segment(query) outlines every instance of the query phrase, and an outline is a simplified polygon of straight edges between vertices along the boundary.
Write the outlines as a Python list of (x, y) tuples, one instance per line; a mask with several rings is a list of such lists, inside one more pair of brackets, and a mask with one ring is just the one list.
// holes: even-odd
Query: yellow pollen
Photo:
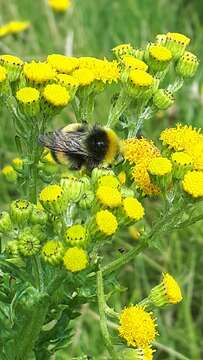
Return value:
[(162, 46), (158, 45), (152, 45), (151, 47), (150, 45), (149, 51), (150, 55), (155, 59), (159, 61), (161, 61), (166, 62), (171, 60), (172, 56), (172, 54), (170, 50)]
[(125, 66), (127, 68), (135, 70), (140, 70), (147, 71), (148, 67), (148, 65), (143, 61), (135, 58), (134, 56), (130, 55), (124, 55), (122, 58), (122, 62)]
[(48, 63), (58, 72), (67, 74), (71, 72), (78, 67), (79, 62), (77, 58), (69, 57), (59, 54), (52, 54), (47, 57), (47, 59)]
[(50, 202), (55, 201), (61, 196), (63, 192), (62, 188), (58, 185), (48, 185), (42, 190), (39, 197), (40, 201), (45, 202)]
[(145, 87), (149, 87), (152, 86), (154, 80), (152, 76), (146, 72), (142, 70), (132, 70), (131, 72), (130, 70), (129, 78), (130, 82), (135, 86)]
[(101, 203), (102, 205), (113, 208), (113, 207), (117, 207), (121, 205), (121, 193), (115, 188), (110, 187), (112, 186), (104, 186), (100, 185), (97, 190), (96, 196)]
[(55, 71), (50, 64), (39, 62), (32, 61), (31, 63), (28, 63), (24, 65), (24, 67), (23, 71), (25, 76), (29, 81), (39, 83), (44, 83), (50, 80), (54, 80), (56, 74)]
[(90, 70), (85, 68), (81, 68), (76, 70), (72, 73), (72, 75), (78, 82), (80, 86), (85, 86), (89, 85), (95, 80), (95, 76), (93, 72), (93, 71)]
[(115, 233), (117, 229), (118, 225), (116, 217), (109, 211), (107, 210), (102, 210), (96, 213), (96, 222), (98, 227), (101, 232), (108, 236), (109, 236)]
[(61, 85), (66, 86), (75, 87), (79, 85), (78, 81), (72, 76), (71, 75), (63, 74), (58, 74), (56, 77), (56, 78), (59, 82)]
[(172, 154), (171, 158), (172, 162), (173, 162), (179, 165), (183, 166), (187, 165), (192, 164), (192, 157), (188, 154), (184, 152), (176, 152)]
[(160, 157), (158, 157), (151, 160), (148, 167), (148, 171), (153, 175), (163, 176), (171, 172), (172, 168), (172, 164), (170, 160), (166, 158)]
[(111, 175), (105, 175), (101, 177), (100, 177), (98, 181), (99, 185), (104, 186), (106, 186), (114, 188), (118, 188), (120, 184), (118, 180), (115, 176)]
[(71, 247), (73, 248), (69, 248), (65, 253), (63, 261), (64, 261), (64, 265), (66, 269), (72, 272), (76, 272), (80, 271), (84, 269), (88, 266), (88, 259), (87, 252), (84, 250), (80, 248), (76, 247)]
[(137, 221), (143, 218), (144, 214), (144, 209), (141, 203), (136, 199), (132, 197), (128, 197), (123, 200), (123, 206), (125, 213), (129, 218)]
[(191, 196), (195, 198), (202, 197), (203, 195), (203, 172), (201, 171), (188, 171), (185, 175), (182, 183), (184, 191), (191, 195)]

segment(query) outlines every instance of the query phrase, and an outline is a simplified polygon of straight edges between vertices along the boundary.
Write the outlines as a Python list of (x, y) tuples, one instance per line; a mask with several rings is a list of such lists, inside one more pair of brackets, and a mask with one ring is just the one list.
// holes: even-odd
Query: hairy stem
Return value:
[(100, 317), (100, 326), (102, 334), (106, 347), (108, 350), (110, 355), (113, 360), (117, 360), (118, 358), (111, 341), (110, 336), (107, 325), (107, 322), (105, 314), (105, 305), (106, 307), (104, 292), (103, 281), (102, 272), (100, 269), (97, 273), (97, 291), (98, 305)]

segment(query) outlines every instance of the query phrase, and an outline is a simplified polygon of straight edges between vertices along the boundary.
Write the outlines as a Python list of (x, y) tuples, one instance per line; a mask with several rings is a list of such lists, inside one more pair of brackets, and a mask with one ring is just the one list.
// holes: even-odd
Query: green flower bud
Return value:
[(62, 242), (55, 240), (51, 240), (47, 242), (46, 242), (43, 247), (41, 253), (42, 256), (44, 260), (52, 265), (57, 265), (61, 263), (63, 258), (64, 251), (64, 247), (62, 243)]
[(174, 98), (171, 92), (170, 92), (165, 89), (158, 89), (155, 93), (153, 97), (153, 103), (157, 108), (161, 110), (165, 110), (169, 108), (174, 102)]
[(16, 200), (12, 202), (10, 206), (10, 213), (11, 219), (13, 223), (20, 226), (24, 226), (28, 223), (32, 213), (33, 207), (31, 203), (29, 201), (25, 200)]
[(22, 70), (23, 65), (23, 61), (19, 58), (11, 55), (1, 55), (0, 58), (0, 64), (4, 66), (6, 68), (8, 76), (8, 80), (11, 82), (16, 81), (19, 77)]
[(152, 360), (153, 358), (153, 352), (156, 350), (151, 350), (153, 349), (149, 346), (145, 346), (144, 348), (140, 348), (132, 349), (133, 348), (124, 349), (121, 354), (120, 360), (143, 360), (147, 359)]
[(176, 71), (179, 76), (186, 77), (193, 77), (195, 74), (199, 65), (199, 62), (197, 56), (188, 51), (186, 51), (180, 58), (177, 63), (176, 67)]
[(17, 174), (13, 167), (9, 165), (7, 166), (6, 166), (2, 169), (2, 173), (4, 177), (7, 181), (11, 183), (15, 183), (17, 179)]
[(114, 175), (114, 172), (111, 170), (104, 168), (94, 168), (91, 175), (91, 180), (92, 178), (93, 183), (97, 183), (98, 179), (103, 176), (108, 175)]
[(19, 256), (18, 241), (16, 240), (11, 240), (7, 242), (6, 248), (5, 250), (8, 255), (13, 257), (17, 257)]
[(122, 188), (121, 186), (121, 193), (122, 197), (134, 197), (134, 191), (131, 189), (123, 186)]
[(35, 255), (40, 252), (39, 251), (41, 246), (40, 244), (40, 240), (31, 233), (31, 231), (24, 231), (20, 236), (18, 240), (18, 249), (20, 253), (24, 256), (31, 256)]
[(48, 217), (45, 211), (42, 210), (37, 208), (37, 206), (33, 206), (33, 210), (31, 215), (30, 222), (35, 225), (35, 224), (39, 224), (43, 225), (47, 223)]
[(7, 211), (2, 211), (0, 214), (0, 232), (5, 233), (9, 232), (10, 230), (11, 232), (12, 226), (11, 219), (9, 213), (5, 212)]
[(173, 56), (173, 57), (176, 61), (180, 56), (182, 56), (185, 50), (187, 45), (190, 43), (190, 39), (184, 35), (179, 33), (167, 33), (165, 39), (165, 41), (164, 46), (168, 48), (171, 52)]
[(49, 185), (44, 188), (41, 192), (39, 198), (39, 199), (45, 210), (55, 215), (59, 215), (63, 213), (66, 210), (67, 206), (67, 197), (65, 192), (61, 186), (53, 184), (54, 185)]
[(83, 226), (79, 224), (75, 224), (67, 228), (66, 234), (65, 235), (65, 239), (68, 244), (72, 246), (82, 247), (86, 245), (88, 240), (88, 238), (87, 229)]
[(91, 191), (86, 191), (82, 196), (79, 202), (79, 206), (83, 209), (87, 209), (91, 207), (94, 200), (94, 193)]
[(9, 88), (9, 86), (7, 78), (7, 71), (4, 67), (0, 65), (0, 95), (2, 94), (6, 94), (8, 92)]
[(66, 198), (68, 201), (77, 202), (79, 201), (84, 191), (85, 184), (86, 183), (77, 178), (72, 176), (67, 176), (66, 178), (62, 178), (60, 183), (65, 193)]
[(20, 109), (22, 113), (28, 116), (35, 116), (39, 113), (40, 109), (40, 104), (39, 100), (40, 96), (40, 92), (36, 89), (31, 87), (25, 87), (17, 91), (16, 96), (17, 101)]
[(156, 44), (151, 44), (146, 51), (145, 55), (145, 59), (147, 62), (150, 68), (151, 69), (156, 72), (160, 72), (165, 70), (170, 62), (172, 58), (172, 54), (170, 50), (163, 46)]
[(12, 160), (12, 162), (13, 166), (16, 171), (22, 171), (23, 167), (23, 160), (19, 158), (16, 158)]

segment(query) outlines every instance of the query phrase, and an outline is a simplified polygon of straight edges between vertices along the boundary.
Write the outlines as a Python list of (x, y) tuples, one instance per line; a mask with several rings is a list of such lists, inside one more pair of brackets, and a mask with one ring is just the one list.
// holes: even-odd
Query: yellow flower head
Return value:
[(49, 5), (54, 11), (59, 12), (65, 12), (71, 5), (71, 0), (48, 0), (48, 3)]
[(72, 73), (72, 75), (78, 82), (80, 86), (86, 86), (91, 84), (95, 79), (95, 74), (90, 70), (85, 68), (81, 68), (76, 70)]
[(24, 67), (23, 71), (25, 76), (28, 81), (33, 82), (40, 84), (54, 79), (56, 74), (55, 71), (50, 64), (39, 62), (32, 61), (31, 63), (28, 63), (24, 65)]
[(124, 185), (126, 181), (126, 173), (123, 171), (122, 171), (118, 174), (118, 178), (119, 180), (121, 185)]
[(1, 38), (9, 34), (9, 28), (7, 24), (6, 24), (2, 26), (0, 26), (0, 38)]
[(30, 87), (26, 87), (17, 91), (16, 96), (17, 100), (22, 103), (25, 104), (30, 104), (39, 100), (40, 93), (39, 92), (37, 89)]
[(67, 105), (70, 99), (70, 96), (68, 92), (65, 87), (62, 86), (57, 84), (50, 84), (46, 86), (43, 91), (43, 96), (46, 101), (53, 106), (58, 107), (63, 107)]
[(15, 34), (21, 32), (25, 31), (26, 30), (30, 27), (30, 22), (24, 21), (12, 21), (7, 24), (8, 28), (8, 32), (11, 33)]
[(163, 176), (167, 174), (171, 173), (172, 168), (172, 164), (170, 160), (166, 158), (160, 157), (156, 157), (151, 160), (148, 167), (148, 172), (149, 170), (150, 174), (159, 176)]
[(70, 88), (75, 87), (77, 87), (79, 84), (76, 78), (75, 79), (72, 75), (62, 74), (58, 74), (56, 77), (57, 81), (61, 84), (60, 85)]
[(158, 195), (160, 192), (159, 188), (151, 182), (149, 174), (147, 170), (149, 161), (147, 159), (146, 163), (145, 161), (141, 162), (134, 166), (132, 172), (132, 176), (135, 182), (138, 189), (145, 195), (154, 196), (154, 195)]
[(163, 275), (163, 280), (162, 280), (165, 292), (165, 294), (170, 304), (175, 304), (179, 303), (182, 299), (181, 289), (176, 281), (170, 274), (166, 273), (164, 274)]
[(191, 196), (195, 198), (202, 197), (203, 195), (203, 172), (201, 171), (188, 171), (185, 175), (182, 183), (184, 191), (191, 195)]
[(166, 35), (166, 39), (169, 41), (179, 43), (177, 44), (182, 44), (186, 46), (189, 45), (190, 41), (190, 39), (184, 35), (180, 33), (174, 33), (168, 32)]
[(148, 65), (143, 61), (135, 58), (134, 56), (130, 55), (124, 55), (122, 58), (122, 62), (125, 66), (127, 68), (133, 70), (140, 70), (147, 71), (148, 67)]
[(120, 317), (119, 336), (126, 340), (129, 346), (138, 347), (144, 348), (154, 341), (157, 334), (156, 326), (157, 326), (154, 318), (152, 312), (147, 312), (144, 307), (139, 305), (130, 306), (121, 311)]
[(149, 47), (149, 53), (151, 56), (153, 58), (158, 61), (163, 62), (169, 62), (171, 60), (172, 56), (172, 54), (170, 50), (165, 47), (158, 45), (153, 45)]
[(53, 265), (57, 265), (58, 264), (62, 261), (63, 257), (64, 249), (62, 242), (55, 240), (51, 240), (47, 242), (46, 242), (43, 247), (41, 252), (43, 259)]
[(63, 192), (63, 189), (58, 185), (48, 185), (42, 190), (39, 197), (40, 201), (45, 202), (53, 202), (55, 201), (62, 196)]
[(66, 242), (72, 245), (73, 246), (79, 246), (79, 247), (84, 245), (86, 241), (87, 235), (87, 231), (85, 227), (79, 224), (76, 224), (69, 227), (68, 226), (65, 236)]
[(73, 57), (69, 57), (59, 54), (52, 54), (47, 57), (48, 64), (49, 63), (57, 72), (62, 73), (68, 74), (70, 73), (77, 68), (79, 63), (78, 59)]
[(121, 205), (121, 195), (120, 191), (115, 188), (108, 186), (100, 185), (97, 190), (96, 194), (97, 198), (101, 203), (102, 205), (113, 208)]
[(7, 73), (6, 69), (2, 66), (0, 64), (0, 83), (5, 81), (7, 77)]
[(132, 197), (128, 197), (123, 200), (123, 206), (126, 216), (131, 219), (137, 221), (143, 218), (144, 214), (144, 209), (141, 203), (136, 199)]
[(21, 66), (23, 65), (23, 61), (18, 57), (11, 55), (1, 55), (0, 58), (0, 63), (4, 64), (8, 64), (9, 66), (9, 64), (17, 66)]
[(98, 227), (101, 232), (108, 236), (109, 236), (115, 233), (117, 229), (118, 225), (116, 217), (109, 211), (107, 210), (102, 210), (96, 213), (96, 222)]
[(135, 86), (147, 88), (153, 85), (154, 80), (152, 76), (146, 72), (142, 70), (132, 70), (129, 75), (129, 79), (132, 85)]
[(172, 162), (178, 165), (183, 166), (189, 165), (192, 164), (192, 157), (188, 154), (187, 153), (182, 151), (183, 152), (174, 152), (171, 157)]
[(200, 129), (198, 129), (192, 128), (192, 126), (177, 124), (175, 128), (170, 128), (166, 129), (161, 133), (160, 138), (164, 144), (177, 151), (186, 151), (189, 146), (191, 149), (191, 145), (199, 143), (199, 142), (203, 142), (203, 134), (200, 133)]
[(117, 46), (112, 49), (113, 53), (117, 56), (121, 56), (127, 54), (129, 54), (133, 52), (133, 46), (132, 48), (131, 44), (121, 44)]
[(147, 160), (148, 162), (153, 158), (161, 155), (158, 149), (153, 143), (153, 142), (144, 138), (140, 139), (135, 138), (131, 138), (124, 141), (123, 140), (122, 146), (122, 150), (124, 158), (130, 162), (130, 164), (136, 164)]
[(12, 163), (15, 169), (18, 170), (22, 170), (23, 166), (23, 160), (19, 158), (14, 158), (12, 161)]
[(101, 186), (106, 186), (114, 188), (118, 188), (120, 185), (120, 184), (118, 180), (115, 176), (111, 175), (104, 175), (99, 178), (98, 183)]
[(86, 251), (80, 248), (76, 247), (71, 247), (73, 248), (70, 248), (66, 251), (63, 259), (64, 265), (66, 269), (72, 272), (77, 272), (85, 269), (88, 265), (88, 257)]
[(8, 175), (15, 174), (16, 173), (13, 167), (9, 165), (8, 165), (2, 168), (2, 174), (6, 176)]
[(98, 80), (102, 81), (104, 83), (112, 83), (113, 81), (117, 82), (120, 78), (120, 72), (119, 67), (117, 61), (99, 60), (96, 61), (92, 71), (93, 71), (95, 75), (95, 79)]

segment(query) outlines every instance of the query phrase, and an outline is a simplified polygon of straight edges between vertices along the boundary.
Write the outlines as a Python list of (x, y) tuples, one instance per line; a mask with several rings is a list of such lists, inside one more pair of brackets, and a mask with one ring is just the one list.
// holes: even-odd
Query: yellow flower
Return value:
[(152, 312), (147, 312), (144, 307), (139, 305), (130, 306), (122, 310), (120, 317), (119, 336), (126, 340), (129, 346), (138, 347), (142, 348), (147, 346), (154, 341), (157, 334), (156, 325), (154, 317)]
[(121, 205), (121, 193), (115, 188), (110, 187), (112, 186), (106, 186), (100, 185), (97, 190), (96, 195), (98, 199), (101, 203), (102, 205), (113, 208)]
[(160, 192), (159, 188), (151, 182), (150, 177), (148, 173), (147, 168), (149, 162), (147, 161), (143, 161), (134, 166), (132, 170), (132, 176), (138, 189), (140, 189), (144, 195), (154, 196), (159, 194)]
[(181, 289), (176, 281), (170, 274), (166, 273), (164, 274), (163, 275), (163, 284), (166, 296), (170, 304), (175, 304), (179, 303), (182, 299)]
[(108, 236), (109, 236), (115, 233), (117, 229), (118, 225), (116, 217), (109, 211), (107, 210), (102, 210), (96, 213), (96, 222), (98, 227), (101, 232)]
[(185, 152), (174, 152), (171, 157), (172, 162), (181, 166), (183, 166), (187, 165), (192, 164), (192, 157), (190, 155)]
[(2, 66), (0, 64), (0, 83), (5, 81), (7, 77), (7, 73), (6, 69)]
[(54, 11), (59, 12), (65, 12), (71, 5), (71, 0), (48, 0), (48, 3), (49, 5)]
[(15, 34), (21, 32), (25, 31), (26, 30), (30, 27), (30, 22), (24, 21), (12, 21), (7, 24), (8, 28), (8, 32), (11, 33)]
[(70, 248), (66, 251), (63, 259), (66, 269), (72, 272), (77, 272), (85, 269), (88, 265), (88, 259), (87, 252), (84, 250), (80, 248), (76, 247), (71, 247), (73, 248)]
[(166, 39), (170, 41), (174, 41), (174, 42), (186, 45), (186, 46), (189, 45), (190, 41), (190, 39), (184, 35), (180, 33), (174, 33), (168, 32), (166, 35)]
[(80, 86), (86, 86), (91, 84), (95, 79), (95, 74), (90, 70), (85, 68), (81, 68), (76, 70), (72, 73), (72, 75), (78, 82)]
[(118, 179), (115, 176), (111, 175), (104, 175), (99, 178), (98, 183), (101, 186), (106, 186), (114, 188), (118, 188), (120, 184), (119, 183)]
[(54, 80), (56, 74), (55, 71), (50, 64), (39, 62), (32, 61), (31, 63), (28, 63), (24, 65), (23, 71), (25, 76), (28, 81), (33, 82), (38, 84), (42, 84), (47, 82), (50, 80)]
[(58, 185), (48, 185), (41, 191), (39, 199), (43, 202), (51, 202), (55, 201), (61, 196), (63, 191), (61, 187)]
[(47, 57), (47, 59), (48, 63), (58, 72), (67, 74), (72, 72), (73, 70), (77, 68), (79, 64), (79, 60), (78, 59), (73, 57), (69, 57), (59, 54), (52, 54)]
[(132, 48), (131, 44), (121, 44), (117, 46), (112, 49), (113, 53), (115, 53), (116, 56), (121, 56), (125, 54), (129, 54), (133, 52), (133, 46)]
[(162, 282), (158, 285), (151, 289), (149, 296), (149, 298), (153, 303), (155, 306), (160, 307), (169, 304), (176, 304), (182, 301), (182, 297), (181, 290), (178, 284), (174, 278), (169, 274), (164, 272)]
[(141, 70), (132, 70), (129, 75), (129, 79), (132, 85), (135, 86), (141, 87), (148, 88), (153, 85), (154, 80), (152, 76), (145, 71)]
[(62, 74), (58, 74), (56, 77), (56, 78), (59, 82), (62, 85), (69, 88), (76, 87), (80, 84), (78, 82), (72, 75)]
[(16, 96), (17, 100), (22, 103), (27, 104), (29, 104), (38, 101), (39, 99), (40, 94), (38, 90), (34, 88), (30, 87), (26, 87), (17, 91)]
[(70, 97), (68, 92), (65, 87), (55, 84), (50, 84), (45, 87), (43, 91), (43, 96), (46, 101), (50, 104), (56, 107), (63, 107), (67, 105), (70, 99)]
[(85, 245), (87, 238), (87, 231), (85, 227), (79, 224), (75, 224), (67, 228), (66, 234), (65, 235), (65, 241), (73, 246), (79, 246), (77, 247), (83, 246)]
[(137, 221), (143, 218), (144, 214), (144, 209), (141, 203), (136, 199), (132, 197), (128, 197), (123, 200), (123, 205), (125, 213), (129, 218)]
[(23, 160), (19, 158), (14, 158), (12, 161), (13, 167), (14, 165), (15, 170), (22, 170), (23, 166)]
[(149, 53), (151, 56), (153, 58), (158, 61), (163, 62), (167, 62), (167, 63), (171, 60), (172, 56), (172, 54), (170, 50), (162, 46), (158, 45), (153, 45), (149, 47)]
[(182, 183), (184, 191), (191, 195), (191, 196), (195, 198), (202, 197), (203, 195), (203, 172), (201, 171), (188, 171), (185, 175)]
[(130, 55), (124, 55), (122, 58), (122, 62), (125, 66), (126, 68), (134, 70), (140, 70), (147, 71), (148, 67), (148, 65), (143, 61), (135, 58), (134, 56)]
[(13, 183), (11, 182), (16, 182), (17, 178), (17, 174), (15, 170), (12, 166), (8, 165), (6, 167), (5, 165), (2, 169), (2, 173), (5, 178), (7, 181)]
[(152, 175), (163, 176), (167, 174), (171, 173), (172, 169), (172, 164), (170, 160), (166, 158), (160, 157), (156, 157), (158, 158), (153, 158), (150, 162), (148, 168), (148, 170)]
[(9, 64), (21, 66), (23, 65), (23, 61), (18, 57), (11, 55), (0, 55), (0, 62), (3, 64)]
[(102, 81), (104, 83), (110, 83), (110, 85), (113, 81), (117, 82), (120, 78), (120, 72), (117, 61), (107, 61), (106, 59), (104, 60), (97, 60), (93, 69), (92, 70), (95, 75), (95, 79), (98, 80)]
[(0, 38), (1, 38), (9, 34), (9, 29), (7, 25), (8, 24), (4, 24), (6, 25), (0, 26)]
[(148, 140), (144, 138), (140, 139), (135, 138), (131, 138), (124, 141), (123, 140), (122, 146), (122, 150), (124, 158), (130, 162), (130, 164), (136, 164), (143, 161), (148, 160), (148, 162), (153, 158), (159, 156), (160, 156), (160, 154), (159, 149), (155, 146), (151, 140)]
[(183, 151), (181, 150), (187, 151), (187, 148), (191, 147), (191, 145), (196, 144), (200, 142), (203, 142), (203, 134), (200, 133), (200, 129), (193, 129), (192, 126), (177, 124), (175, 128), (170, 128), (166, 129), (161, 133), (160, 138), (162, 140), (163, 144), (169, 146), (169, 148), (172, 148), (177, 151)]
[(62, 261), (63, 257), (64, 249), (63, 244), (59, 241), (55, 240), (51, 240), (47, 242), (46, 242), (43, 247), (41, 252), (43, 259), (53, 265), (57, 265), (58, 264)]

